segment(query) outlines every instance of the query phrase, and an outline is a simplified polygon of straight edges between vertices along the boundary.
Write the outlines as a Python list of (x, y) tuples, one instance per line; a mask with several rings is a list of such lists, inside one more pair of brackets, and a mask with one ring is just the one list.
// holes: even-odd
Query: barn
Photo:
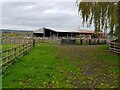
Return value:
[[(95, 37), (94, 34), (94, 30), (85, 30), (81, 29), (77, 30), (78, 29), (70, 30), (62, 30), (58, 29), (44, 28), (43, 26), (43, 28), (33, 31), (33, 36), (36, 37), (59, 37), (57, 38), (62, 37), (79, 37), (84, 38), (82, 37), (90, 38)], [(98, 34), (101, 38), (104, 34), (103, 32), (99, 32)]]

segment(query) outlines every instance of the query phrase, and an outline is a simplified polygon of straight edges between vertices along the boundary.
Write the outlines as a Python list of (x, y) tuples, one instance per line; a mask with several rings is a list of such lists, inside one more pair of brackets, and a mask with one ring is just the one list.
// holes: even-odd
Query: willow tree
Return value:
[(111, 35), (116, 35), (119, 39), (120, 41), (120, 13), (119, 15), (120, 11), (120, 3), (118, 2), (79, 2), (78, 4), (79, 8), (78, 10), (80, 15), (82, 16), (83, 20), (83, 24), (86, 23), (87, 23), (87, 26), (91, 26), (92, 24), (93, 23), (95, 27), (95, 31), (96, 33), (100, 31), (108, 32), (107, 30), (109, 30), (109, 32)]

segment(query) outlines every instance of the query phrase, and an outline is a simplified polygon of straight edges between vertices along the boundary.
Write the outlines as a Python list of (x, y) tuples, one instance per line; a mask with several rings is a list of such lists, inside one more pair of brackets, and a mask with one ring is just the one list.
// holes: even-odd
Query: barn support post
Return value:
[(58, 31), (57, 33), (57, 39), (58, 37)]
[(51, 30), (50, 32), (50, 39), (51, 37)]
[(67, 39), (68, 37), (68, 32), (67, 34)]
[(80, 39), (80, 44), (84, 43), (83, 42), (83, 39)]
[(35, 39), (33, 39), (33, 47), (35, 47)]
[(43, 29), (43, 39), (45, 36), (45, 29)]
[(99, 39), (98, 37), (97, 44), (99, 44)]
[(43, 33), (43, 40), (45, 37), (45, 33)]
[(91, 39), (89, 39), (89, 45), (91, 45)]
[(71, 33), (71, 37), (72, 39), (72, 35)]

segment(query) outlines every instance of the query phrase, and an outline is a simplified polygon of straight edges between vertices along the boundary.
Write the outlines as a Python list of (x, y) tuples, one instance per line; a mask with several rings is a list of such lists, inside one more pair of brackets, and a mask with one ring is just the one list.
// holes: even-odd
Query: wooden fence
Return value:
[(13, 48), (6, 50), (0, 52), (0, 55), (1, 59), (0, 57), (1, 65), (0, 66), (3, 68), (5, 68), (9, 66), (13, 63), (20, 57), (26, 54), (33, 46), (33, 42), (29, 42), (22, 44)]
[(30, 42), (32, 39), (32, 37), (27, 37), (29, 38), (25, 37), (2, 37), (1, 42), (2, 45), (6, 44), (4, 45), (9, 44), (23, 44), (27, 42)]
[(109, 46), (109, 50), (112, 52), (117, 53), (115, 54), (120, 54), (120, 47), (118, 43), (114, 42), (110, 42)]

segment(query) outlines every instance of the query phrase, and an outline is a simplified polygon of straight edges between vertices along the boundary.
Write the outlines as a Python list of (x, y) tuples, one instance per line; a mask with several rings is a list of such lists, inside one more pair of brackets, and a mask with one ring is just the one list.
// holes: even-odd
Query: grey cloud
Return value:
[(70, 29), (74, 29), (79, 27), (80, 25), (82, 28), (81, 21), (82, 23), (82, 19), (78, 18), (78, 14), (77, 9), (78, 9), (75, 3), (76, 2), (4, 2), (2, 6), (2, 17), (3, 19), (2, 23), (5, 24), (10, 24), (25, 25), (29, 26), (44, 27), (61, 28)]

